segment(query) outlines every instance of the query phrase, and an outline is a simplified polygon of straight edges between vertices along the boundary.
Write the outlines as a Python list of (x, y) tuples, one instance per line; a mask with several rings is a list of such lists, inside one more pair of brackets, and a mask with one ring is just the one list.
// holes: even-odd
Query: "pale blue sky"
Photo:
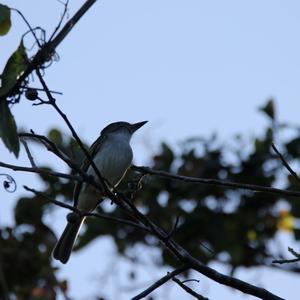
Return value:
[[(209, 135), (215, 130), (223, 140), (229, 140), (236, 133), (252, 134), (261, 132), (266, 121), (257, 111), (257, 107), (262, 105), (269, 97), (274, 97), (278, 105), (280, 120), (298, 123), (300, 88), (299, 80), (300, 76), (300, 2), (272, 0), (231, 1), (171, 0), (105, 0), (97, 2), (83, 18), (57, 50), (61, 60), (47, 69), (45, 78), (52, 89), (62, 91), (65, 95), (57, 98), (61, 107), (65, 111), (84, 139), (91, 142), (106, 124), (118, 120), (138, 121), (145, 120), (150, 121), (133, 141), (137, 162), (146, 161), (161, 139), (175, 143), (193, 135)], [(0, 0), (1, 3), (21, 9), (33, 26), (39, 25), (51, 31), (57, 23), (62, 7), (57, 0), (36, 0), (18, 1)], [(12, 109), (20, 126), (43, 133), (53, 126), (65, 127), (57, 115), (48, 107), (33, 107), (25, 99)], [(86, 270), (86, 259), (98, 253), (101, 244), (100, 240), (72, 259), (68, 265), (63, 267), (63, 274), (73, 279), (72, 291), (78, 293), (78, 286), (87, 284), (89, 276), (98, 272), (98, 265), (94, 263)], [(6, 36), (0, 38), (0, 69), (2, 69), (11, 52), (17, 47), (20, 35), (27, 29), (18, 16), (13, 15), (12, 31)], [(273, 291), (290, 299), (297, 299), (291, 287), (294, 280), (283, 273), (275, 274), (271, 285), (270, 272), (262, 271), (259, 280)], [(17, 195), (8, 195), (0, 190), (1, 196), (8, 200), (1, 204), (0, 221), (9, 221), (9, 211), (13, 206), (13, 200)], [(18, 174), (16, 178), (20, 187), (18, 193), (23, 193), (21, 185), (25, 183), (32, 186), (38, 185), (33, 178)], [(225, 299), (215, 294), (219, 289), (211, 285), (207, 295), (213, 299)], [(69, 11), (70, 17), (84, 1), (73, 0)], [(16, 162), (1, 145), (1, 160)], [(80, 284), (74, 270), (79, 264), (85, 278)], [(220, 293), (228, 292), (230, 299), (243, 299), (239, 293), (230, 294), (225, 287)], [(49, 162), (48, 154), (37, 153), (39, 162)], [(64, 220), (56, 221), (58, 230), (62, 229)], [(22, 159), (18, 163), (27, 163), (26, 159)], [(239, 275), (246, 279), (248, 273)], [(57, 214), (63, 219), (63, 212)], [(254, 274), (250, 279), (255, 282)]]

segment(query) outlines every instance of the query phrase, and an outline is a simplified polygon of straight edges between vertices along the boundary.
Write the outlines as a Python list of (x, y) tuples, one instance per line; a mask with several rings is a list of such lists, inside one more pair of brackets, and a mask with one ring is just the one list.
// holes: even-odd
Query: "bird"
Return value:
[[(148, 121), (144, 121), (132, 124), (122, 121), (118, 121), (110, 124), (103, 129), (99, 136), (89, 149), (89, 153), (101, 175), (111, 187), (117, 187), (124, 177), (132, 162), (133, 154), (130, 142), (132, 135)], [(86, 217), (77, 215), (75, 219), (73, 213), (73, 218), (67, 217), (68, 222), (61, 236), (55, 246), (52, 254), (54, 258), (64, 264), (68, 262), (77, 237), (81, 227)], [(92, 212), (104, 197), (103, 193), (88, 183), (76, 182), (73, 195), (74, 205), (78, 210), (86, 212)], [(97, 182), (97, 177), (94, 168), (91, 166), (89, 158), (85, 158), (80, 169), (90, 176), (94, 176)]]

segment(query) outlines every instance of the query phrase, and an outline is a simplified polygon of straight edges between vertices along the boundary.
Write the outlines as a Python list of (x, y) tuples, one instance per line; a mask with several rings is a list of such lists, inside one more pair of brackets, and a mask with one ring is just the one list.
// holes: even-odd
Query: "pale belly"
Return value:
[[(103, 147), (103, 150), (94, 159), (95, 163), (99, 170), (101, 174), (112, 186), (116, 186), (121, 180), (125, 174), (127, 170), (131, 164), (132, 160), (132, 150), (129, 144), (120, 142), (118, 143), (114, 143), (114, 147)], [(94, 175), (94, 170), (90, 167), (88, 170), (88, 174)]]
[[(110, 185), (116, 187), (120, 182), (126, 173), (132, 162), (132, 156), (133, 158), (132, 150), (129, 144), (130, 143), (118, 142), (115, 141), (112, 147), (105, 145), (99, 152), (94, 159), (95, 164), (103, 177), (108, 181)], [(84, 210), (93, 210), (101, 199), (102, 197), (101, 193), (97, 192), (94, 188), (88, 185), (84, 184), (78, 198), (78, 208)], [(92, 167), (89, 167), (87, 174), (95, 176), (96, 179), (97, 177)]]

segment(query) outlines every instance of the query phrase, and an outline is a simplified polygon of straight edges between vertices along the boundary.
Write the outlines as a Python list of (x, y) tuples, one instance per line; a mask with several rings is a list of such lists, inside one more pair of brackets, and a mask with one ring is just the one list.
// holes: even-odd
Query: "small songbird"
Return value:
[[(147, 121), (131, 124), (124, 122), (116, 122), (109, 125), (102, 130), (100, 136), (90, 147), (89, 152), (102, 177), (108, 182), (110, 186), (115, 187), (119, 184), (132, 162), (133, 154), (130, 144), (130, 140), (134, 132), (144, 125)], [(66, 227), (55, 247), (53, 251), (53, 257), (63, 263), (68, 261), (73, 247), (81, 226), (86, 217), (80, 217), (74, 220), (69, 219)], [(74, 190), (74, 205), (80, 210), (87, 212), (93, 211), (103, 197), (102, 193), (94, 187), (86, 183), (76, 183)], [(86, 157), (81, 167), (83, 171), (97, 179), (94, 169), (90, 165), (89, 161)]]

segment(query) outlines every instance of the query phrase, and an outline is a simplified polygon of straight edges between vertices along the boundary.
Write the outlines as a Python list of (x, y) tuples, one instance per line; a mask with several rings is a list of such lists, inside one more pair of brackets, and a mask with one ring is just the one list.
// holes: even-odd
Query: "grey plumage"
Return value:
[[(118, 122), (110, 124), (101, 131), (101, 135), (99, 137), (92, 145), (89, 150), (89, 152), (102, 176), (111, 184), (109, 185), (116, 187), (120, 182), (126, 173), (131, 164), (133, 156), (130, 141), (132, 134), (147, 122), (146, 121), (134, 124), (130, 124), (126, 122)], [(77, 218), (79, 219), (68, 223), (61, 237), (54, 248), (53, 255), (54, 258), (64, 263), (68, 261), (79, 231), (83, 223), (85, 218)], [(93, 211), (96, 207), (103, 197), (102, 193), (97, 190), (88, 184), (84, 183), (76, 183), (74, 190), (74, 205), (79, 209), (85, 211)], [(87, 174), (92, 175), (96, 178), (94, 170), (90, 165), (89, 161), (86, 158), (81, 167)]]

